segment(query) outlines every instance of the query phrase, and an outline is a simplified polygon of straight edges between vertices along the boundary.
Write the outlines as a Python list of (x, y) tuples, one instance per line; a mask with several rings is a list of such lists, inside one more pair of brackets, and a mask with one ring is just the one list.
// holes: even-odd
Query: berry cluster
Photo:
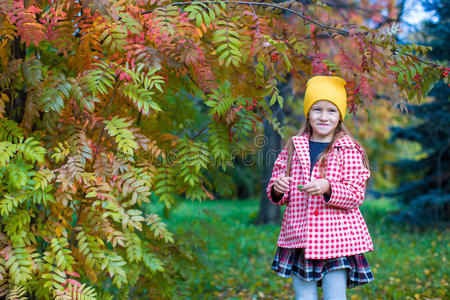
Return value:
[[(446, 67), (444, 68), (444, 72), (442, 72), (441, 77), (441, 78), (445, 79), (443, 78), (448, 78), (448, 74), (450, 70), (450, 68)], [(450, 84), (448, 80), (447, 79), (447, 83), (450, 88)]]
[[(270, 54), (271, 58), (272, 63), (273, 62), (277, 62), (280, 58), (280, 55), (278, 53), (274, 52)], [(286, 40), (282, 41), (284, 40), (278, 40), (279, 43), (283, 43), (287, 44), (290, 42), (287, 39)], [(275, 51), (275, 50), (276, 49), (272, 50)]]
[(280, 57), (278, 54), (271, 54), (271, 61), (274, 62), (278, 61)]
[(239, 106), (239, 109), (245, 108), (247, 111), (251, 111), (256, 112), (257, 109), (262, 107), (261, 104), (258, 103), (257, 98), (262, 99), (262, 97), (260, 96), (254, 96), (254, 98), (252, 102), (251, 103), (248, 99), (244, 101), (246, 102), (245, 106)]

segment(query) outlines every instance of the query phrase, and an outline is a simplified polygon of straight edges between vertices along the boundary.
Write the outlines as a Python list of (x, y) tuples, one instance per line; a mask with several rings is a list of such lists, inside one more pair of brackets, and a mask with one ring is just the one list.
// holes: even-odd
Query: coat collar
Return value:
[[(303, 169), (310, 171), (311, 165), (309, 151), (309, 142), (310, 134), (306, 133), (301, 135), (292, 137), (294, 147)], [(361, 151), (360, 147), (355, 142), (352, 138), (347, 135), (343, 134), (342, 136), (337, 139), (333, 145), (333, 148), (342, 148), (340, 147), (356, 148)]]

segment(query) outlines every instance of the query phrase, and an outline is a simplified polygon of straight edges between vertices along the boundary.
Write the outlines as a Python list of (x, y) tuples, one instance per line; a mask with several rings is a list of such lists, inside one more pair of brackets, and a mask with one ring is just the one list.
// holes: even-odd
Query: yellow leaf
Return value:
[(1, 102), (0, 100), (0, 117), (3, 117), (3, 114), (6, 113), (5, 109), (4, 102)]
[(57, 226), (55, 229), (55, 233), (58, 238), (61, 237), (63, 229), (61, 226)]
[(95, 282), (97, 280), (97, 276), (95, 272), (91, 269), (88, 269), (86, 273), (88, 277), (90, 280)]
[(5, 102), (9, 102), (9, 98), (6, 94), (2, 93), (1, 92), (1, 97)]

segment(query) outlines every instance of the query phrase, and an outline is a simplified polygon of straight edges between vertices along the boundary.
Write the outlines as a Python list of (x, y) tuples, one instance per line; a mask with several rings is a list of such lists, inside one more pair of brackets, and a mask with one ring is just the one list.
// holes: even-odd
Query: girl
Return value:
[(344, 87), (346, 83), (342, 78), (334, 76), (315, 76), (308, 81), (304, 101), (304, 112), (306, 120), (300, 131), (290, 139), (276, 159), (267, 189), (268, 198), (273, 203), (279, 205), (287, 205), (284, 214), (277, 244), (278, 248), (271, 268), (283, 277), (292, 277), (295, 292), (297, 300), (318, 299), (317, 286), (323, 287), (324, 300), (337, 299), (346, 299), (346, 289), (374, 281), (373, 275), (364, 254), (374, 249), (366, 224), (358, 208), (362, 204), (365, 194), (366, 183), (370, 175), (368, 159), (362, 146), (352, 138), (343, 123), (346, 111), (346, 92)]

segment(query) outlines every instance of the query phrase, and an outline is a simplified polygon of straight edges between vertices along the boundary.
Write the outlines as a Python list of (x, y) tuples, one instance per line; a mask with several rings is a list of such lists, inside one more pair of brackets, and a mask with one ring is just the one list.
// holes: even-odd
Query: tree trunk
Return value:
[[(271, 177), (274, 163), (278, 155), (282, 149), (282, 137), (271, 126), (267, 120), (264, 120), (264, 135), (266, 138), (266, 142), (263, 147), (263, 161), (262, 184), (262, 191), (260, 203), (260, 209), (258, 217), (256, 221), (257, 224), (280, 223), (281, 219), (281, 211), (280, 206), (274, 204), (269, 201), (267, 197), (266, 190), (267, 185)], [(284, 104), (282, 109), (276, 101), (275, 104), (271, 106), (273, 115), (281, 124), (285, 125), (285, 116), (291, 116), (293, 111)], [(285, 79), (285, 81), (278, 84), (279, 93), (285, 100), (292, 93), (291, 84), (292, 76), (288, 73)], [(266, 99), (269, 105), (270, 99)]]
[[(0, 90), (5, 93), (9, 96), (10, 100), (10, 104), (6, 105), (5, 110), (6, 116), (10, 119), (15, 121), (18, 123), (22, 122), (23, 116), (25, 110), (25, 106), (27, 95), (25, 88), (20, 90), (14, 90), (14, 86), (11, 86), (9, 91), (5, 92), (4, 90)], [(16, 38), (14, 41), (12, 49), (11, 48), (12, 53), (11, 53), (14, 59), (22, 59), (22, 64), (25, 59), (26, 54), (24, 45), (21, 43), (19, 38)]]
[[(266, 119), (264, 122), (264, 135), (267, 139), (263, 149), (263, 161), (262, 184), (262, 189), (259, 214), (256, 222), (257, 224), (280, 223), (281, 219), (281, 214), (280, 207), (270, 202), (267, 197), (266, 188), (272, 174), (272, 169), (275, 161), (279, 153), (281, 152), (282, 140), (281, 136), (273, 129)], [(283, 125), (284, 114), (277, 102), (273, 107), (273, 114)]]

